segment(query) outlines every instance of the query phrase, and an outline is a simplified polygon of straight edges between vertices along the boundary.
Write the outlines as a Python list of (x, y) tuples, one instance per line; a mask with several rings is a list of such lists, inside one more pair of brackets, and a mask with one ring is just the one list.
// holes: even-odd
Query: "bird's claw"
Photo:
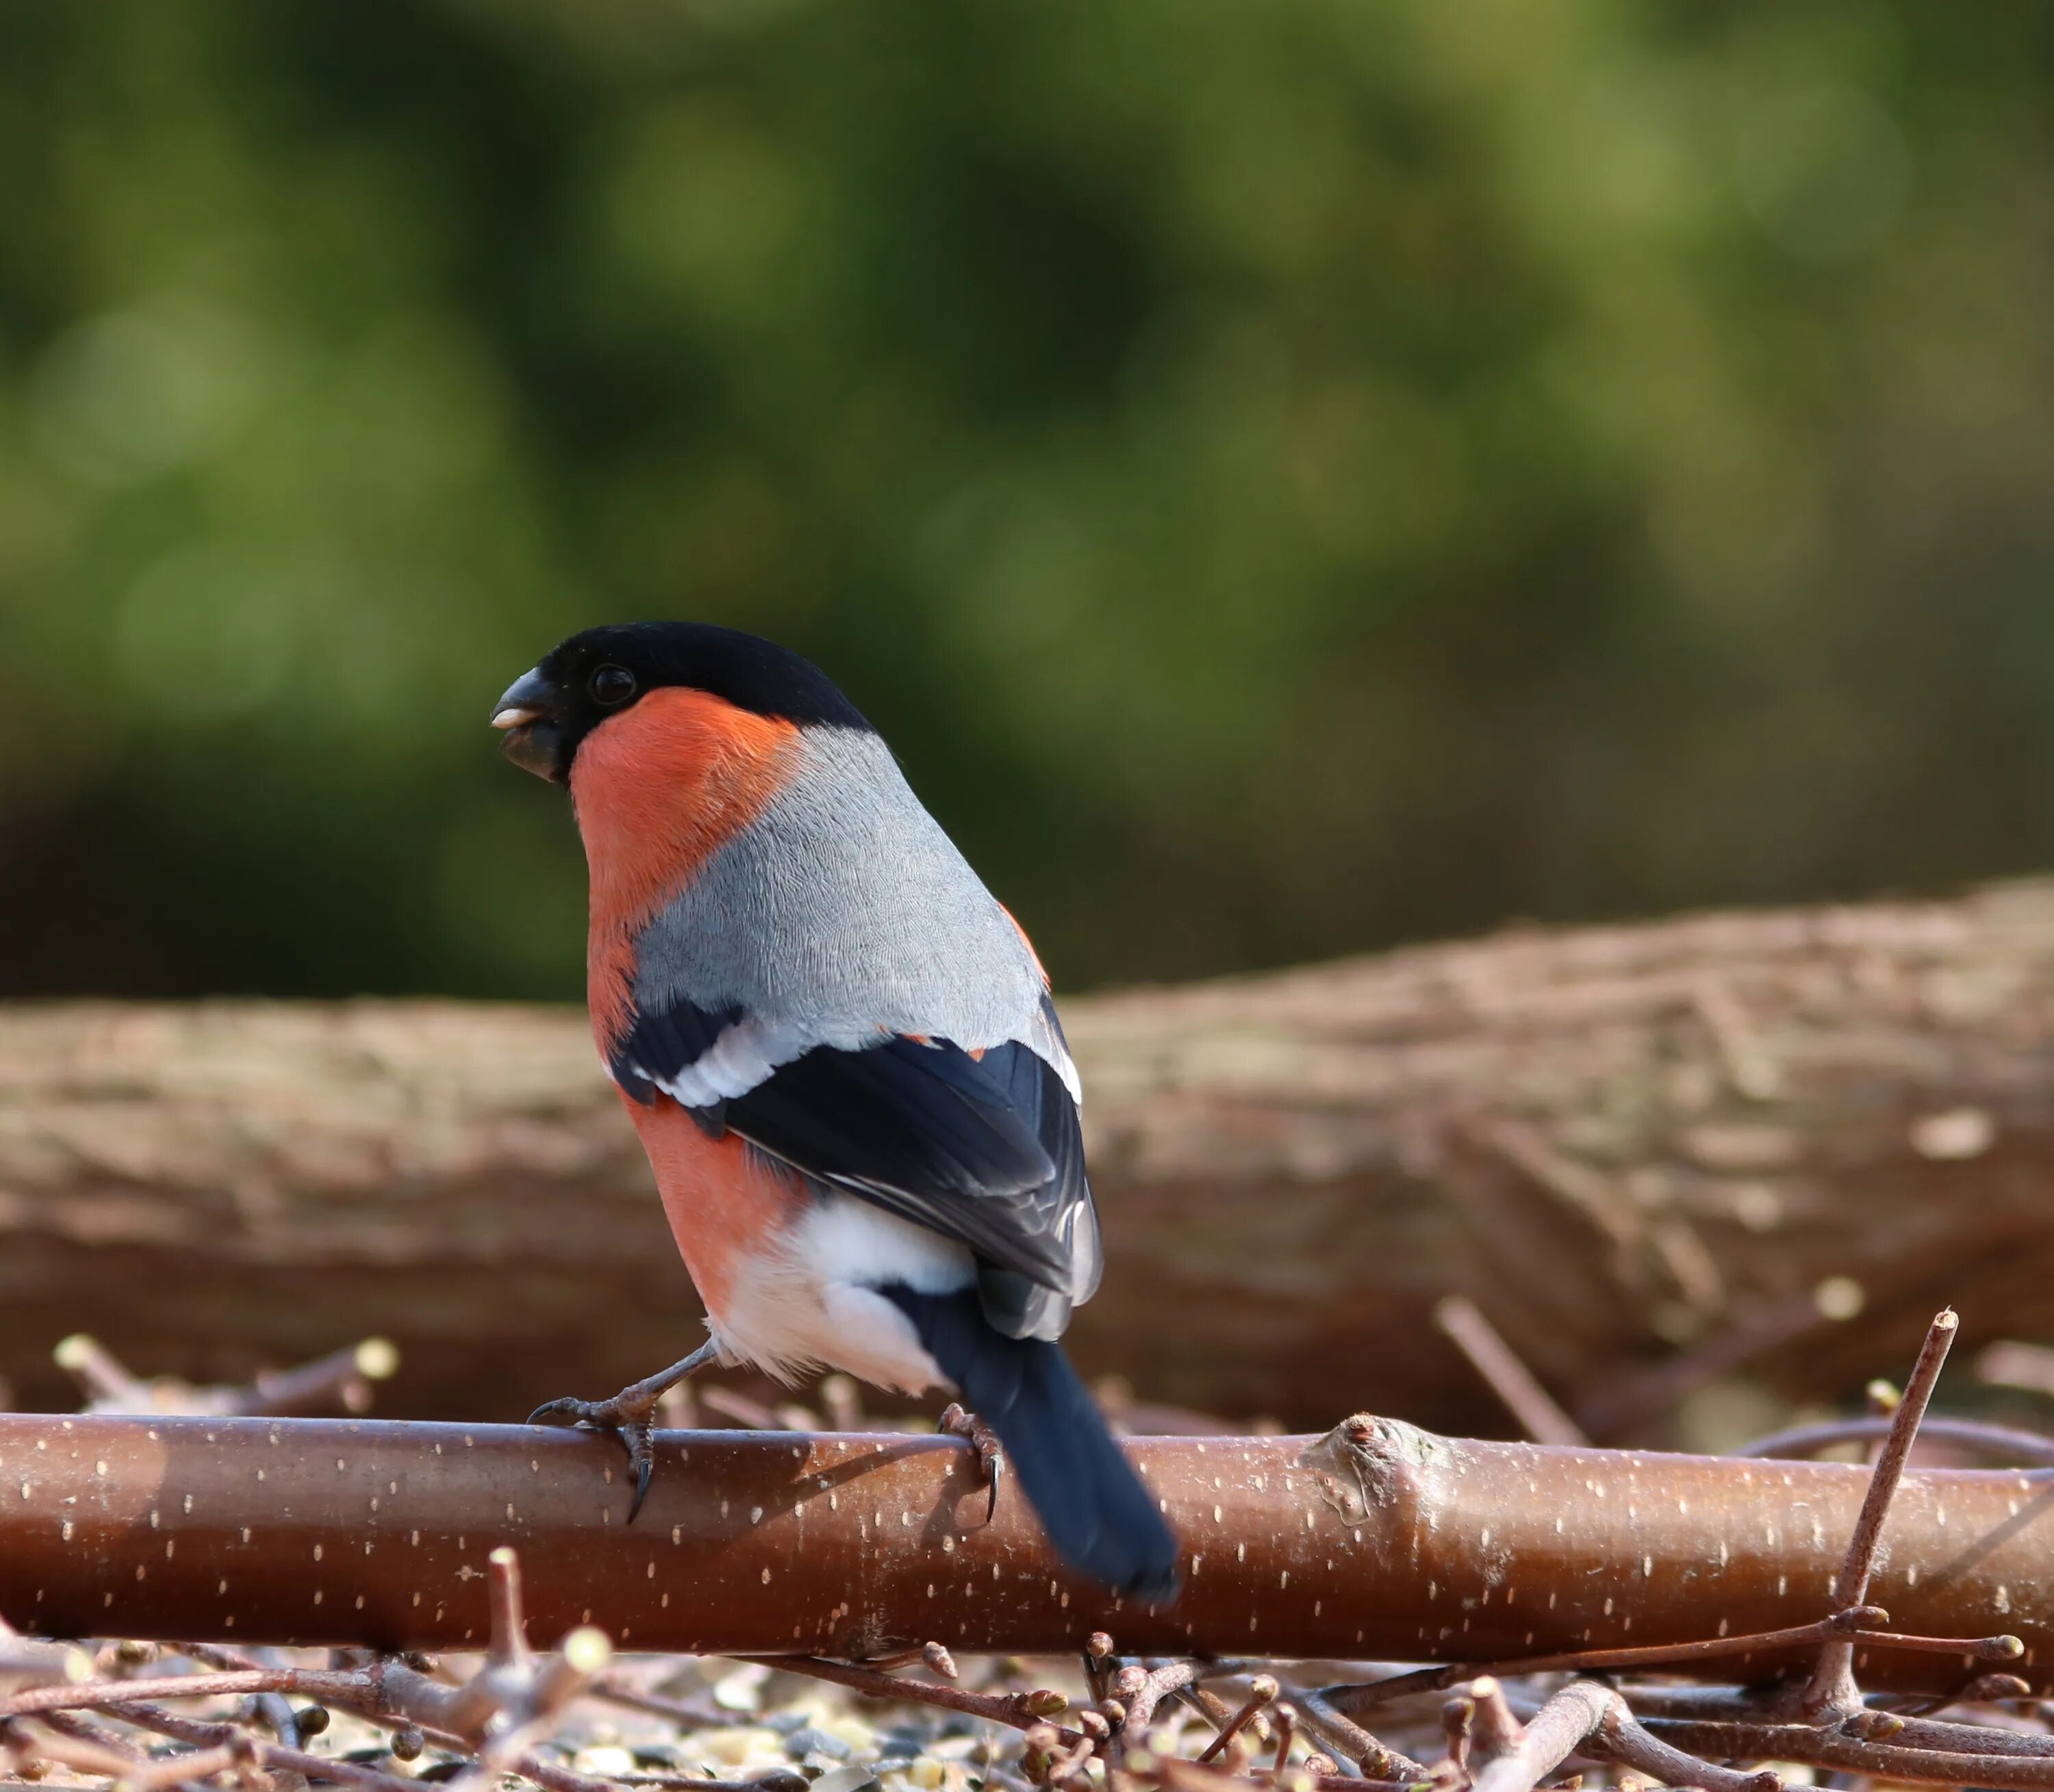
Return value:
[(569, 1396), (547, 1402), (531, 1413), (526, 1423), (532, 1424), (566, 1424), (612, 1435), (622, 1444), (635, 1476), (635, 1486), (627, 1520), (632, 1524), (640, 1510), (649, 1491), (655, 1465), (655, 1401), (631, 1400), (618, 1396), (605, 1400), (587, 1400)]
[(655, 1375), (629, 1385), (609, 1399), (595, 1401), (565, 1397), (546, 1403), (529, 1415), (529, 1424), (565, 1424), (611, 1434), (622, 1443), (635, 1474), (635, 1488), (628, 1516), (630, 1524), (639, 1511), (648, 1491), (655, 1466), (655, 1415), (663, 1395), (688, 1375), (718, 1357), (718, 1345), (711, 1339), (683, 1359)]
[(942, 1412), (938, 1427), (942, 1432), (962, 1436), (970, 1443), (978, 1459), (981, 1473), (988, 1487), (987, 1523), (994, 1519), (1005, 1464), (1003, 1449), (997, 1436), (985, 1421), (957, 1403), (951, 1403)]

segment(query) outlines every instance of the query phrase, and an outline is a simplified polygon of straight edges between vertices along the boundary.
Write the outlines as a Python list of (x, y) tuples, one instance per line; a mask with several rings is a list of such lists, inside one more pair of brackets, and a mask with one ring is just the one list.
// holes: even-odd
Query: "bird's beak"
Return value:
[(496, 703), (490, 719), (491, 727), (502, 730), (514, 730), (536, 719), (543, 714), (552, 688), (538, 669), (532, 669), (510, 686)]
[(517, 765), (550, 781), (561, 781), (563, 775), (560, 765), (561, 732), (550, 716), (553, 687), (537, 670), (531, 670), (509, 687), (494, 706), (490, 725), (505, 732), (503, 751)]

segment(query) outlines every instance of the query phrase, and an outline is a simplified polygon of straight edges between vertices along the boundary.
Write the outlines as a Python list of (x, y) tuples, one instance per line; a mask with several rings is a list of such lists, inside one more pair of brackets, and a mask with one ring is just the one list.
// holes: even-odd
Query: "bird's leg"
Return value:
[(718, 1346), (711, 1339), (698, 1349), (657, 1374), (629, 1385), (609, 1399), (593, 1401), (570, 1397), (553, 1400), (533, 1411), (527, 1424), (567, 1424), (612, 1434), (624, 1446), (635, 1476), (635, 1488), (628, 1517), (632, 1524), (647, 1496), (655, 1464), (653, 1440), (657, 1402), (670, 1388), (717, 1357)]
[(938, 1428), (942, 1432), (961, 1436), (969, 1442), (978, 1461), (980, 1471), (989, 1488), (987, 1523), (994, 1517), (1004, 1470), (1004, 1454), (999, 1439), (983, 1420), (954, 1401), (946, 1407), (939, 1419)]

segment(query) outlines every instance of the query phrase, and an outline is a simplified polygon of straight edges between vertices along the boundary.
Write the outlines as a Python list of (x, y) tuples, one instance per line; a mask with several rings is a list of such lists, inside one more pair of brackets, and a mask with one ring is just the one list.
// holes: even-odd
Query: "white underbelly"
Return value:
[(851, 1196), (825, 1192), (816, 1197), (805, 1217), (778, 1249), (740, 1266), (714, 1332), (725, 1357), (754, 1365), (788, 1382), (820, 1365), (838, 1369), (876, 1384), (915, 1393), (947, 1380), (921, 1343), (911, 1319), (878, 1288), (895, 1282), (922, 1292), (945, 1293), (973, 1285), (975, 1265), (968, 1248)]

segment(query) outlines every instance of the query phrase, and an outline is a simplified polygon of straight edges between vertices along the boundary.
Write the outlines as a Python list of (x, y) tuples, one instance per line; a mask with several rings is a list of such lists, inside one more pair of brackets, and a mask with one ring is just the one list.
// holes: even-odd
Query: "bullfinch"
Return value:
[(640, 1135), (675, 1239), (708, 1312), (708, 1344), (608, 1401), (556, 1400), (534, 1416), (613, 1431), (629, 1448), (639, 1506), (652, 1468), (651, 1426), (658, 1395), (707, 1360), (754, 1365), (784, 1380), (823, 1365), (907, 1393), (952, 1383), (990, 1429), (1057, 1551), (1111, 1588), (1158, 1598), (1175, 1590), (1176, 1541), (1056, 1341), (1101, 1278), (1102, 1247), (1080, 1131), (1080, 1087), (1041, 963), (1025, 936), (915, 795), (885, 742), (840, 691), (813, 664), (760, 638), (708, 624), (662, 622), (593, 628), (565, 640), (506, 691), (491, 715), (514, 762), (569, 789), (590, 870), (588, 1000), (599, 1054)]

